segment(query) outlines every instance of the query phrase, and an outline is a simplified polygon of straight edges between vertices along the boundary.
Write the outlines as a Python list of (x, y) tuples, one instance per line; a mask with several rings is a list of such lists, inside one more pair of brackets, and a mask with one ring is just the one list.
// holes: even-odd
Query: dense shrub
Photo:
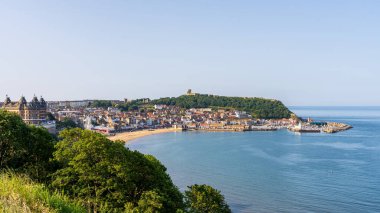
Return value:
[(27, 173), (32, 179), (40, 181), (47, 181), (47, 176), (51, 171), (52, 167), (49, 160), (53, 155), (52, 154), (54, 150), (54, 138), (48, 133), (46, 129), (38, 127), (26, 125), (18, 115), (16, 114), (0, 110), (0, 170), (7, 168), (9, 168)]
[(231, 211), (224, 199), (224, 196), (217, 190), (207, 185), (200, 185), (194, 184), (196, 185), (188, 186), (189, 190), (185, 191), (185, 196), (186, 210), (190, 213), (230, 213)]
[[(130, 212), (134, 213), (151, 212), (229, 212), (228, 206), (219, 192), (208, 186), (191, 186), (189, 191), (185, 193), (185, 204), (183, 195), (173, 183), (165, 168), (155, 157), (126, 149), (121, 141), (113, 142), (100, 134), (78, 128), (66, 129), (59, 136), (60, 141), (55, 143), (53, 137), (43, 128), (26, 125), (18, 115), (0, 110), (0, 212), (84, 212), (84, 208), (89, 212)], [(43, 184), (49, 185), (50, 192)], [(34, 183), (29, 177), (36, 181), (41, 183)], [(17, 173), (9, 172), (8, 168)]]
[(63, 191), (71, 197), (77, 199), (89, 209), (93, 211), (110, 212), (119, 212), (124, 211), (126, 204), (131, 208), (138, 206), (142, 195), (150, 191), (155, 191), (162, 201), (162, 207), (167, 212), (173, 212), (183, 207), (182, 196), (178, 189), (172, 182), (164, 167), (158, 160), (151, 156), (146, 156), (136, 151), (131, 151), (124, 147), (122, 143), (118, 142), (112, 142), (103, 135), (86, 130), (76, 129), (70, 129), (62, 131), (60, 135), (62, 139), (56, 146), (57, 151), (54, 154), (54, 159), (60, 164), (61, 168), (53, 174), (53, 179), (52, 186)]

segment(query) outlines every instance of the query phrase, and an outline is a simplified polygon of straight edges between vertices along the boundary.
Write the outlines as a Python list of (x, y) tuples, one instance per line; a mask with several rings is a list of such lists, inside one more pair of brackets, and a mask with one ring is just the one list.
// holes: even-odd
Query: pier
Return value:
[(347, 124), (334, 122), (326, 122), (325, 125), (316, 125), (311, 123), (307, 123), (299, 122), (299, 124), (295, 126), (292, 126), (288, 127), (288, 130), (295, 132), (306, 133), (317, 133), (321, 132), (328, 133), (335, 133), (343, 131), (345, 131), (352, 128), (353, 127)]

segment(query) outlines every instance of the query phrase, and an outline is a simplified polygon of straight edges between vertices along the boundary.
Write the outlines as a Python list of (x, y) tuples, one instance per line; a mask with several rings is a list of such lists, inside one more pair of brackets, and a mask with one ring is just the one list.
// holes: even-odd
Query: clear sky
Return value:
[(380, 0), (374, 0), (276, 0), (245, 1), (235, 0), (178, 0), (172, 1), (156, 0), (146, 1), (142, 0), (126, 1), (65, 0), (25, 1), (12, 0), (0, 1), (0, 99), (4, 99), (6, 94), (17, 100), (23, 93), (29, 101), (34, 94), (44, 96), (46, 100), (87, 99), (115, 99), (148, 97), (152, 98), (181, 95), (190, 87), (196, 92), (233, 96), (254, 96), (280, 99), (287, 105), (380, 105)]

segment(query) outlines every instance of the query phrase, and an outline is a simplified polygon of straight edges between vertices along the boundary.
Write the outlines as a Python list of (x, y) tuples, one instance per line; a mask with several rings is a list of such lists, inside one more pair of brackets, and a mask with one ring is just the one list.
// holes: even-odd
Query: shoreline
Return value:
[(144, 137), (152, 135), (160, 134), (164, 133), (177, 132), (182, 132), (182, 129), (170, 128), (164, 128), (166, 129), (161, 129), (145, 130), (129, 132), (117, 133), (116, 135), (112, 136), (108, 136), (108, 139), (113, 140), (111, 141), (121, 140), (125, 142), (126, 143), (133, 140)]
[[(124, 141), (124, 143), (140, 138), (152, 135), (174, 132), (190, 131), (209, 132), (237, 132), (260, 131), (276, 131), (280, 129), (286, 129), (284, 128), (259, 128), (247, 130), (235, 129), (191, 129), (185, 130), (177, 128), (165, 128), (163, 129), (148, 129), (130, 132), (117, 133), (116, 135), (112, 136), (108, 136), (107, 138), (113, 141), (119, 140)], [(334, 133), (348, 130), (354, 127), (346, 124), (342, 126), (336, 126), (336, 122), (335, 125), (326, 129), (320, 128), (322, 129), (301, 130), (303, 129), (297, 130), (293, 128), (287, 128), (289, 131), (306, 133), (311, 132), (317, 132)]]

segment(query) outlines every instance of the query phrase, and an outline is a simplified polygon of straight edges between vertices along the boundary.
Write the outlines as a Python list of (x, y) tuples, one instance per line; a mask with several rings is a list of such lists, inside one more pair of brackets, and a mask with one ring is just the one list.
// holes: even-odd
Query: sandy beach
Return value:
[(128, 142), (135, 139), (151, 135), (164, 133), (173, 132), (182, 131), (181, 129), (171, 128), (168, 128), (164, 129), (159, 129), (149, 130), (145, 130), (130, 132), (119, 133), (114, 136), (110, 136), (108, 137), (109, 139), (114, 141), (117, 140), (121, 140), (125, 142)]

